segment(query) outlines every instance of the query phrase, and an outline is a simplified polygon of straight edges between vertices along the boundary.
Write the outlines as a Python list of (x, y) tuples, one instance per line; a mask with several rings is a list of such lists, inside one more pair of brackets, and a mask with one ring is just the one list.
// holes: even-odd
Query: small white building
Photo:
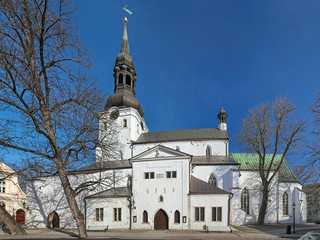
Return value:
[[(90, 191), (84, 191), (78, 198), (78, 202), (86, 217), (87, 230), (126, 229), (167, 229), (188, 230), (230, 231), (230, 225), (243, 225), (256, 222), (262, 195), (260, 191), (261, 186), (255, 154), (229, 154), (229, 138), (227, 132), (227, 112), (222, 108), (218, 115), (218, 128), (196, 129), (150, 132), (143, 118), (144, 112), (135, 94), (136, 78), (135, 66), (129, 51), (128, 37), (125, 21), (121, 50), (116, 59), (114, 70), (115, 93), (109, 96), (104, 111), (100, 113), (100, 141), (104, 139), (111, 123), (119, 131), (119, 158), (115, 160), (104, 157), (103, 149), (97, 149), (96, 163), (70, 173), (71, 183), (75, 185), (100, 177), (105, 179), (104, 184)], [(30, 212), (29, 225), (37, 227), (75, 227), (75, 223), (70, 213), (57, 176), (52, 176), (35, 179), (28, 184), (28, 205)], [(296, 223), (306, 223), (306, 200), (301, 185), (285, 161), (274, 181), (268, 205), (267, 223), (291, 223), (294, 214)], [(291, 206), (295, 203), (295, 213)]]
[(18, 174), (7, 165), (0, 161), (0, 206), (4, 207), (9, 214), (14, 217), (19, 224), (25, 224), (25, 218), (26, 194), (22, 190), (19, 184), (18, 179)]

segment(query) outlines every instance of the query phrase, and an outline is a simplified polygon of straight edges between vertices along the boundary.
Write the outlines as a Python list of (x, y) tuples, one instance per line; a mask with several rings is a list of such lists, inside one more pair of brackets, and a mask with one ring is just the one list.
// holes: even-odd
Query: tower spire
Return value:
[(126, 17), (123, 19), (124, 25), (123, 36), (122, 40), (121, 49), (120, 53), (122, 53), (130, 55), (130, 53), (128, 39), (127, 29), (126, 25), (128, 21)]
[(144, 113), (142, 108), (138, 100), (135, 96), (135, 88), (137, 79), (136, 75), (135, 66), (132, 58), (130, 55), (128, 39), (127, 26), (127, 22), (128, 22), (127, 18), (124, 18), (124, 27), (120, 53), (118, 54), (115, 62), (114, 73), (113, 72), (114, 80), (114, 94), (109, 96), (105, 108), (106, 111), (113, 106), (116, 106), (120, 108), (129, 107), (135, 108), (139, 113), (142, 118)]

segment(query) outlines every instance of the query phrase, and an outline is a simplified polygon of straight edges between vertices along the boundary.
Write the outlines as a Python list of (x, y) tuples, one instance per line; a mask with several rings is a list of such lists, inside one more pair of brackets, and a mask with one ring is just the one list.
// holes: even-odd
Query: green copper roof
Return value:
[[(239, 169), (240, 170), (251, 170), (258, 171), (259, 167), (259, 158), (258, 154), (238, 153), (233, 153), (229, 155), (240, 164)], [(279, 172), (279, 181), (282, 182), (299, 182), (299, 181), (294, 174), (286, 161), (285, 159), (281, 166)], [(274, 165), (272, 169), (275, 169), (280, 160), (282, 156), (281, 154), (277, 154), (275, 157)], [(267, 167), (270, 163), (272, 158), (272, 154), (267, 154), (266, 157), (266, 165)]]

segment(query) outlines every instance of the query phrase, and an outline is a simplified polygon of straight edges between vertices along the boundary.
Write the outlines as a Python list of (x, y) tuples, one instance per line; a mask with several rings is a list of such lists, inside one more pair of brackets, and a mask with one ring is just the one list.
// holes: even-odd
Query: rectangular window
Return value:
[(144, 174), (144, 178), (147, 179), (154, 179), (155, 177), (155, 176), (154, 172), (145, 172)]
[(212, 221), (222, 221), (222, 207), (212, 207)]
[(103, 208), (96, 208), (96, 221), (103, 221)]
[(176, 178), (177, 176), (177, 175), (176, 171), (167, 171), (166, 173), (166, 177), (169, 178)]
[(121, 221), (121, 208), (114, 208), (114, 221)]
[(195, 207), (195, 221), (204, 221), (205, 219), (205, 208), (203, 207)]

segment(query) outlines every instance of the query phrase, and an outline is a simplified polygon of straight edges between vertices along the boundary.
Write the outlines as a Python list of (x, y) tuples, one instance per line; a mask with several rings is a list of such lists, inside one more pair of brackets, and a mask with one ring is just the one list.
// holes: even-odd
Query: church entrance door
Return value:
[(59, 216), (55, 211), (51, 213), (48, 218), (50, 227), (53, 228), (60, 228), (59, 217)]
[(16, 211), (16, 222), (19, 224), (25, 224), (25, 211), (21, 209), (20, 209)]
[(154, 229), (157, 230), (164, 230), (168, 229), (168, 217), (165, 211), (161, 209), (156, 213), (154, 220)]

